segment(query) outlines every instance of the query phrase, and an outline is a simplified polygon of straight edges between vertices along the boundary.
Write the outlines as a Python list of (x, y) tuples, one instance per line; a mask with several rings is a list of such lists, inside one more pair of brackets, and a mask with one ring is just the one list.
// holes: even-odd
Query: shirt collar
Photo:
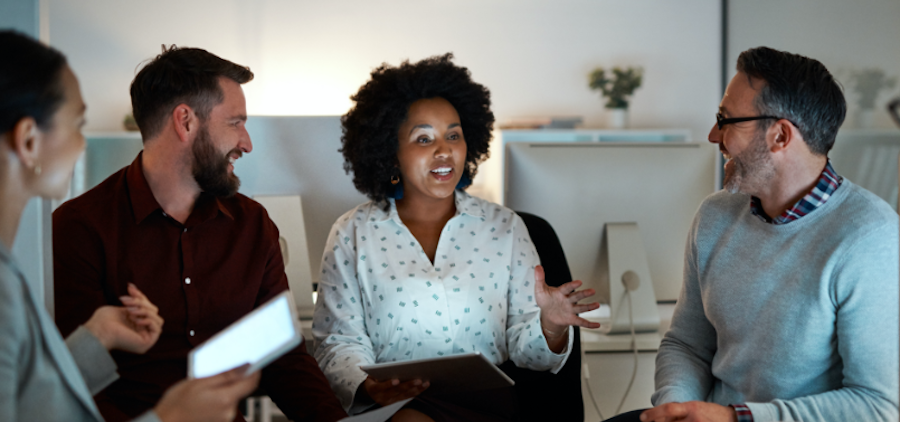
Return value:
[[(464, 191), (458, 189), (454, 191), (454, 197), (456, 212), (454, 217), (466, 215), (482, 219), (484, 219), (486, 213), (482, 204), (483, 201), (479, 201)], [(389, 207), (387, 211), (384, 210), (383, 205), (377, 204), (371, 207), (367, 221), (370, 223), (381, 223), (389, 220), (393, 220), (400, 224), (402, 224), (396, 209), (395, 199), (389, 197), (387, 200)]]
[(785, 224), (796, 220), (814, 211), (826, 203), (843, 181), (843, 177), (839, 176), (833, 168), (829, 159), (816, 184), (808, 193), (789, 209), (784, 211), (782, 214), (774, 218), (769, 217), (765, 212), (759, 198), (752, 196), (750, 205), (751, 213), (767, 223), (776, 225)]
[[(162, 208), (156, 200), (143, 172), (142, 157), (142, 150), (126, 171), (126, 180), (135, 223), (139, 224), (151, 214), (157, 211), (163, 213)], [(209, 220), (214, 217), (220, 212), (233, 220), (233, 215), (225, 206), (220, 199), (202, 192), (196, 202), (194, 209), (185, 224), (191, 225)]]

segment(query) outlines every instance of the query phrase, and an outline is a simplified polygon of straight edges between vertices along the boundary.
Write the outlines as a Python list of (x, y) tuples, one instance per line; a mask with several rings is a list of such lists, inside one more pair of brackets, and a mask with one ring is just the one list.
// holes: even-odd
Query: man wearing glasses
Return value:
[(706, 199), (696, 215), (685, 251), (684, 283), (670, 327), (663, 340), (657, 357), (655, 407), (640, 414), (642, 421), (897, 421), (898, 409), (898, 216), (887, 203), (838, 174), (826, 157), (847, 110), (843, 94), (826, 68), (818, 60), (761, 47), (742, 52), (737, 63), (737, 73), (727, 88), (709, 136), (726, 158), (724, 189)]

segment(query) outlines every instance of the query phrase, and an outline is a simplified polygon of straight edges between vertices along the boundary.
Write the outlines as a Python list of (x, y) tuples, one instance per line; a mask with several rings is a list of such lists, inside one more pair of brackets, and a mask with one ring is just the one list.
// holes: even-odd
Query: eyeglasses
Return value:
[(726, 118), (720, 113), (716, 113), (716, 118), (718, 129), (722, 130), (723, 126), (728, 124), (744, 122), (757, 120), (770, 119), (781, 119), (780, 117), (770, 116), (738, 117), (740, 118)]
[(897, 125), (900, 125), (900, 97), (898, 97), (889, 104), (888, 105), (888, 109), (892, 117)]

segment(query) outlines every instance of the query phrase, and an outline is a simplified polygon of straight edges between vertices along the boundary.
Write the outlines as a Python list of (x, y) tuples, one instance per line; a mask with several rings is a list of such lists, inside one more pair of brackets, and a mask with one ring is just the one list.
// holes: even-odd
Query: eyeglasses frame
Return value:
[[(717, 126), (720, 131), (726, 125), (736, 123), (759, 120), (768, 119), (774, 119), (779, 120), (783, 118), (779, 117), (766, 115), (760, 116), (744, 117), (730, 118), (726, 118), (720, 113), (716, 113)], [(791, 123), (797, 126), (792, 121)]]

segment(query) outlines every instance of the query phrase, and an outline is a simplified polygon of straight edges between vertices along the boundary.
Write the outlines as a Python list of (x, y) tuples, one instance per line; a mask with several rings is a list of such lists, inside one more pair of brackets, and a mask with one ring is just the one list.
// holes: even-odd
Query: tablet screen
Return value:
[(297, 346), (302, 337), (289, 291), (285, 291), (231, 325), (191, 351), (189, 358), (189, 378), (201, 378), (215, 375), (247, 363), (251, 364), (250, 372), (260, 368)]

